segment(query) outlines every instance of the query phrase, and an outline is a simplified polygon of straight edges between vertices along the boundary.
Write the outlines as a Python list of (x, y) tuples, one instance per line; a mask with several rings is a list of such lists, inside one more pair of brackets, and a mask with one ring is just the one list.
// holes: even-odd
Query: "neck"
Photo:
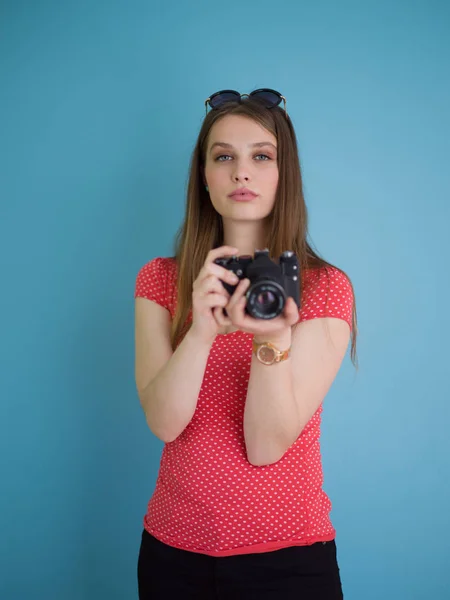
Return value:
[(239, 248), (239, 255), (254, 255), (255, 250), (265, 248), (267, 244), (265, 228), (264, 224), (260, 222), (231, 222), (223, 219), (223, 230), (224, 232), (223, 245)]

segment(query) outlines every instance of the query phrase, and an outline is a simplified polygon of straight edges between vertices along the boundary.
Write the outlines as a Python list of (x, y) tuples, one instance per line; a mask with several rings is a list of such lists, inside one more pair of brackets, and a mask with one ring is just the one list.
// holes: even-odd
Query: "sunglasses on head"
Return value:
[(284, 104), (284, 109), (287, 116), (286, 105), (286, 99), (277, 91), (271, 89), (263, 88), (251, 92), (250, 94), (241, 94), (234, 90), (223, 90), (215, 93), (205, 100), (206, 115), (208, 111), (208, 103), (211, 109), (215, 109), (227, 102), (233, 101), (234, 102), (241, 102), (241, 97), (255, 97), (262, 101), (267, 108), (272, 108), (279, 105), (283, 100)]

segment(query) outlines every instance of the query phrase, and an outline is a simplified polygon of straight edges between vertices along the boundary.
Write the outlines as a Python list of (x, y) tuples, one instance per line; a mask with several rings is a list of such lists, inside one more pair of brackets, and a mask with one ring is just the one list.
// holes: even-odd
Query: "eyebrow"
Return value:
[[(254, 148), (258, 148), (266, 146), (270, 146), (275, 150), (277, 150), (277, 148), (273, 143), (266, 141), (268, 142), (259, 142), (251, 144), (250, 143), (250, 147)], [(220, 147), (230, 149), (234, 148), (231, 144), (223, 142), (216, 142), (211, 146), (210, 151), (211, 151), (216, 147)]]

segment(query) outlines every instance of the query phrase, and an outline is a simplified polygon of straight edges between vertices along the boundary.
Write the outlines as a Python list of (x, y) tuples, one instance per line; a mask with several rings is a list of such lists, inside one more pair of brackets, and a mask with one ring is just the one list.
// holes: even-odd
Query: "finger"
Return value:
[(222, 283), (218, 278), (213, 275), (210, 275), (201, 281), (197, 281), (194, 285), (193, 291), (201, 296), (213, 292), (223, 294), (229, 299), (230, 295), (225, 288)]
[[(255, 318), (247, 314), (244, 309), (245, 307), (245, 298), (242, 309), (242, 316), (240, 321), (240, 325), (243, 330), (247, 329), (258, 335), (270, 335), (275, 333), (279, 333), (279, 331), (291, 326), (288, 318), (281, 315), (272, 319), (263, 319)], [(238, 310), (240, 307), (236, 307), (236, 312), (233, 313), (233, 323)]]
[(229, 305), (231, 309), (240, 302), (241, 302), (243, 298), (245, 302), (245, 295), (250, 285), (250, 280), (246, 278), (240, 281), (230, 299)]
[(246, 330), (252, 332), (254, 335), (267, 337), (269, 340), (272, 335), (277, 334), (284, 329), (286, 329), (286, 321), (283, 322), (283, 325), (273, 323), (269, 321), (263, 321), (246, 316), (242, 321), (240, 328), (245, 331)]
[(213, 308), (217, 307), (226, 308), (228, 301), (227, 297), (222, 294), (213, 293), (209, 293), (201, 298), (201, 307)]
[(231, 319), (233, 324), (240, 328), (244, 325), (244, 323), (249, 321), (250, 318), (253, 322), (253, 319), (247, 315), (246, 310), (247, 298), (244, 296), (238, 299), (234, 299), (230, 307), (230, 301), (227, 306), (226, 309)]
[(222, 281), (231, 285), (236, 285), (239, 283), (239, 279), (234, 272), (214, 263), (206, 263), (202, 269), (195, 283), (200, 284), (207, 278), (212, 275), (218, 279)]
[(222, 307), (214, 307), (213, 312), (214, 316), (219, 326), (224, 327), (228, 326), (232, 324), (231, 320), (230, 318), (225, 316), (224, 312)]
[(286, 303), (285, 308), (284, 314), (286, 319), (288, 320), (291, 325), (295, 324), (299, 319), (299, 310), (297, 305), (295, 301), (292, 297), (289, 297)]
[(234, 292), (231, 296), (230, 300), (227, 306), (227, 311), (231, 318), (234, 323), (238, 321), (241, 323), (244, 316), (245, 308), (247, 300), (246, 293), (250, 285), (250, 280), (246, 278), (240, 281)]
[(205, 262), (212, 262), (218, 258), (232, 256), (236, 255), (239, 251), (238, 248), (229, 246), (221, 246), (223, 247), (216, 248), (210, 251), (208, 254)]

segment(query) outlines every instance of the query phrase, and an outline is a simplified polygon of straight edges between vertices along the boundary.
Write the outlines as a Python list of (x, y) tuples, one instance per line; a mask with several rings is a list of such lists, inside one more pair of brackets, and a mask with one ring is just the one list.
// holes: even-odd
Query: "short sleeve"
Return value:
[(338, 269), (329, 267), (324, 267), (319, 269), (311, 271), (305, 276), (300, 313), (300, 321), (304, 321), (316, 318), (330, 317), (339, 318), (346, 321), (352, 330), (352, 323), (354, 296), (351, 282), (347, 276)]
[(165, 258), (158, 257), (153, 259), (141, 268), (137, 276), (135, 286), (135, 298), (140, 297), (148, 299), (155, 302), (168, 310), (167, 285), (167, 267)]

